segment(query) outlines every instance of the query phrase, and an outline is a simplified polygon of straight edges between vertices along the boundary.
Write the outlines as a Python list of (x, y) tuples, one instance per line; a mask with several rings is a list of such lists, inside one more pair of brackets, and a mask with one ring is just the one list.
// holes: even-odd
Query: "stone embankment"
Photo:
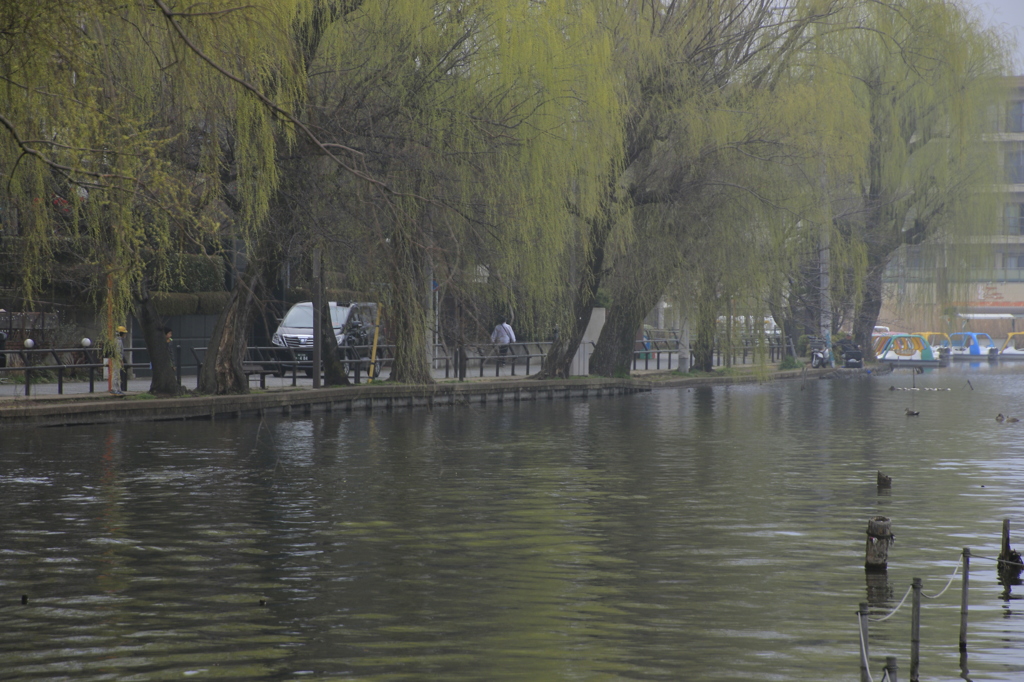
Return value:
[(566, 380), (505, 379), (413, 385), (383, 383), (318, 389), (284, 389), (257, 391), (243, 395), (193, 395), (171, 398), (160, 398), (142, 394), (115, 396), (105, 393), (0, 400), (0, 428), (79, 425), (119, 422), (203, 419), (233, 419), (249, 416), (304, 414), (315, 412), (388, 410), (446, 406), (625, 395), (666, 388), (762, 382), (768, 380), (815, 376), (827, 370), (791, 370), (726, 376), (697, 377), (667, 374), (648, 374), (621, 379), (577, 378)]

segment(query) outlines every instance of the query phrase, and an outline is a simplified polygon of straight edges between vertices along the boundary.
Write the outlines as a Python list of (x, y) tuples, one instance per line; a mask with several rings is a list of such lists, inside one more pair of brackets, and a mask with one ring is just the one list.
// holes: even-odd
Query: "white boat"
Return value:
[(1024, 332), (1012, 332), (1008, 337), (1000, 349), (998, 356), (999, 359), (1014, 360), (1024, 360)]

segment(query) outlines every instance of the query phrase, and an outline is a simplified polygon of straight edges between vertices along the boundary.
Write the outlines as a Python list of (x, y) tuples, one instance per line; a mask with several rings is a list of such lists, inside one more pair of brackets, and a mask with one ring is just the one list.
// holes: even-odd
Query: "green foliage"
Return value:
[(160, 265), (163, 271), (159, 277), (150, 267), (152, 287), (160, 291), (179, 293), (190, 293), (224, 291), (225, 267), (223, 258), (219, 256), (208, 256), (204, 254), (174, 253), (168, 253)]
[[(568, 329), (586, 316), (575, 296), (643, 314), (668, 290), (709, 337), (720, 314), (762, 317), (769, 305), (791, 309), (814, 288), (821, 243), (828, 242), (832, 297), (840, 313), (877, 295), (870, 283), (896, 249), (941, 241), (957, 244), (993, 225), (997, 193), (976, 191), (994, 180), (993, 145), (978, 144), (1001, 70), (998, 40), (981, 29), (956, 4), (934, 0), (794, 0), (718, 0), (684, 3), (469, 0), (451, 5), (405, 0), (326, 3), (321, 0), (210, 0), (196, 13), (180, 0), (161, 2), (9, 0), (0, 16), (0, 171), (4, 267), (0, 280), (31, 303), (49, 280), (92, 293), (122, 320), (143, 277), (150, 276), (161, 315), (224, 310), (224, 260), (190, 253), (241, 239), (252, 272), (272, 277), (284, 258), (306, 273), (315, 246), (338, 279), (329, 298), (380, 301), (398, 345), (396, 377), (422, 381), (428, 325), (426, 283), (437, 282), (439, 299), (471, 316), (509, 310), (523, 330)], [(288, 284), (312, 297), (299, 276)]]
[(795, 357), (791, 355), (785, 355), (779, 366), (780, 371), (781, 370), (800, 369), (805, 365)]
[(197, 313), (203, 315), (211, 315), (220, 314), (225, 308), (230, 297), (230, 292), (224, 291), (208, 291), (196, 293), (197, 303)]
[(809, 335), (803, 334), (797, 340), (795, 346), (797, 355), (801, 357), (807, 356), (809, 347)]
[(160, 315), (168, 316), (189, 315), (198, 313), (199, 300), (197, 295), (185, 293), (153, 292), (151, 295), (157, 311)]

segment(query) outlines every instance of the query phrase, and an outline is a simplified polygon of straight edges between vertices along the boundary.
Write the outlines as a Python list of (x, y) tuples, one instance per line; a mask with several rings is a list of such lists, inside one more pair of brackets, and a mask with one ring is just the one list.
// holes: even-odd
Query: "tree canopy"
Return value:
[(248, 390), (239, 368), (249, 329), (286, 262), (312, 274), (312, 252), (321, 252), (335, 285), (382, 302), (395, 350), (393, 379), (426, 383), (430, 291), (446, 302), (447, 340), (464, 331), (463, 318), (503, 312), (537, 335), (557, 325), (564, 329), (545, 366), (545, 375), (565, 374), (603, 285), (613, 303), (591, 370), (605, 375), (623, 371), (643, 317), (667, 291), (684, 292), (703, 349), (710, 346), (717, 316), (827, 307), (853, 310), (855, 331), (862, 338), (879, 314), (881, 271), (899, 246), (980, 233), (992, 210), (993, 149), (979, 143), (1004, 70), (1002, 45), (957, 4), (938, 0), (798, 0), (782, 6), (767, 0), (653, 3), (643, 0), (525, 3), (508, 0), (471, 0), (454, 5), (401, 0), (130, 1), (11, 0), (0, 20), (0, 202), (3, 236), (17, 246), (17, 297), (28, 305), (67, 273), (111, 321), (142, 310), (174, 274), (174, 254), (221, 257), (242, 243), (246, 262), (211, 342), (211, 361), (200, 387), (215, 392)]

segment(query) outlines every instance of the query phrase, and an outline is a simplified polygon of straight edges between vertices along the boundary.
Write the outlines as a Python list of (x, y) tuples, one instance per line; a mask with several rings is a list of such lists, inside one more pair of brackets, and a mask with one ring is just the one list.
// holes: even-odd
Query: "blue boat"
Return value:
[(993, 339), (986, 333), (968, 332), (950, 333), (950, 358), (957, 360), (967, 360), (996, 359), (999, 352), (999, 348)]

